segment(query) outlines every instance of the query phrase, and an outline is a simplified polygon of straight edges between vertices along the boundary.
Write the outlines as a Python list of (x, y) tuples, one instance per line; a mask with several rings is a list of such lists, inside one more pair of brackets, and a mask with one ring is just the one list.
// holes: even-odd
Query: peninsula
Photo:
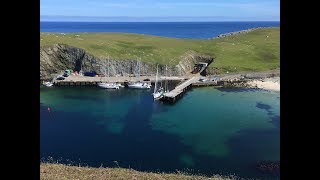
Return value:
[[(170, 38), (155, 36), (135, 34), (117, 33), (40, 33), (40, 80), (50, 80), (67, 69), (78, 71), (94, 71), (101, 74), (101, 64), (108, 58), (110, 62), (110, 77), (128, 77), (133, 75), (136, 68), (137, 61), (141, 61), (141, 73), (145, 76), (154, 77), (156, 70), (156, 64), (160, 65), (160, 75), (166, 75), (172, 77), (184, 78), (189, 76), (195, 64), (201, 62), (210, 62), (206, 70), (206, 75), (215, 75), (222, 76), (232, 74), (237, 74), (263, 72), (268, 72), (271, 70), (277, 77), (280, 73), (280, 27), (272, 28), (258, 28), (232, 33), (224, 34), (217, 38), (203, 40)], [(248, 84), (257, 88), (257, 82)], [(165, 73), (165, 66), (168, 68)]]

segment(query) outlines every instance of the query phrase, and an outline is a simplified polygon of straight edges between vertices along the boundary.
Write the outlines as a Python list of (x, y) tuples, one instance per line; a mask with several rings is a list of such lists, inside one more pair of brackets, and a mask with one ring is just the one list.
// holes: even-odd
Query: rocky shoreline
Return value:
[[(263, 89), (273, 91), (280, 91), (280, 70), (270, 70), (272, 71), (258, 72), (250, 72), (235, 74), (211, 75), (201, 77), (207, 79), (204, 81), (199, 81), (191, 85), (195, 87), (209, 86), (213, 86), (231, 88), (250, 88)], [(115, 77), (95, 77), (79, 76), (71, 75), (64, 80), (56, 81), (55, 82), (58, 86), (66, 83), (71, 85), (72, 83), (74, 86), (78, 85), (89, 84), (93, 82), (114, 82), (123, 83), (129, 81), (129, 80), (134, 81), (145, 79), (149, 79), (149, 81), (154, 82), (155, 80), (155, 76), (141, 76), (140, 78), (134, 77), (123, 76)], [(185, 75), (183, 76), (160, 76), (159, 80), (180, 81), (182, 82), (192, 77), (192, 75)]]
[(211, 76), (210, 78), (211, 78), (215, 77), (219, 79), (216, 83), (217, 86), (227, 87), (252, 88), (269, 90), (274, 91), (280, 91), (280, 70), (269, 70), (271, 71), (259, 72), (244, 73), (234, 74), (227, 74), (215, 76)]
[[(246, 33), (250, 32), (254, 30), (260, 29), (273, 28), (271, 27), (256, 27), (258, 28), (253, 28), (244, 30), (238, 31), (227, 33), (221, 34), (216, 37), (216, 38), (220, 38), (229, 36), (242, 33)], [(213, 37), (212, 39), (214, 39)]]
[[(54, 45), (42, 47), (40, 49), (40, 81), (50, 81), (58, 75), (61, 75), (65, 69), (70, 69), (78, 72), (80, 71), (94, 71), (101, 74), (102, 72), (101, 67), (108, 62), (109, 70), (109, 74), (110, 78), (115, 78), (114, 82), (121, 78), (129, 77), (135, 74), (139, 69), (137, 65), (139, 64), (140, 70), (140, 75), (152, 80), (155, 77), (157, 64), (146, 62), (139, 62), (136, 60), (124, 60), (108, 59), (101, 57), (98, 58), (93, 56), (82, 49), (62, 44), (54, 44)], [(195, 86), (213, 86), (234, 87), (257, 88), (276, 91), (280, 91), (280, 70), (272, 70), (264, 72), (248, 72), (233, 74), (216, 74), (217, 72), (212, 66), (205, 70), (207, 75), (206, 78), (210, 81), (204, 82), (198, 81)], [(187, 53), (180, 57), (181, 59), (177, 65), (169, 65), (159, 64), (159, 76), (177, 77), (181, 79), (188, 79), (193, 74), (190, 74), (193, 68), (195, 63), (202, 62), (210, 63), (214, 61), (214, 57), (201, 54), (189, 50)], [(247, 30), (229, 33), (220, 36), (249, 32), (260, 28), (254, 28)], [(211, 78), (218, 78), (219, 80), (213, 82)], [(75, 80), (76, 83), (79, 80)]]

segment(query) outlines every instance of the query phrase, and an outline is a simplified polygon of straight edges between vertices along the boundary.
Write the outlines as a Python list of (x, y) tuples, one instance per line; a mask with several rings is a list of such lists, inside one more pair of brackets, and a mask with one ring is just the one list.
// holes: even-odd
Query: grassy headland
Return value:
[(121, 60), (141, 58), (142, 61), (153, 62), (157, 62), (163, 64), (176, 64), (181, 60), (181, 56), (186, 55), (189, 51), (193, 51), (215, 57), (215, 61), (210, 66), (219, 69), (222, 74), (227, 71), (231, 72), (252, 71), (262, 71), (280, 68), (280, 28), (261, 28), (249, 32), (231, 35), (226, 37), (204, 40), (186, 39), (168, 38), (156, 36), (134, 34), (118, 33), (69, 33), (65, 34), (57, 33), (40, 33), (40, 45), (45, 46), (53, 44), (65, 44), (84, 49), (89, 53), (97, 57), (108, 57)]
[(131, 179), (148, 180), (159, 179), (182, 180), (204, 180), (206, 179), (219, 180), (236, 179), (232, 177), (225, 177), (217, 175), (217, 176), (208, 177), (191, 175), (186, 175), (182, 173), (169, 174), (163, 173), (154, 173), (140, 172), (132, 169), (116, 168), (95, 168), (87, 167), (69, 166), (61, 164), (40, 163), (40, 179), (52, 180), (55, 179), (76, 179), (80, 180), (99, 179), (125, 180)]

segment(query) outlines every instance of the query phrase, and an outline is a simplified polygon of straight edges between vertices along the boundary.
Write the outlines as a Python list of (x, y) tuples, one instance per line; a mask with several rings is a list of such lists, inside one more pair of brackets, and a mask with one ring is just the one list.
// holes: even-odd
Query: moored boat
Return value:
[(157, 64), (157, 69), (156, 78), (154, 90), (153, 94), (154, 100), (158, 100), (162, 98), (164, 94), (164, 90), (162, 86), (158, 87), (158, 66)]
[(98, 86), (102, 88), (109, 89), (119, 89), (119, 85), (115, 83), (98, 83)]
[(142, 82), (130, 82), (132, 83), (128, 83), (128, 88), (139, 89), (150, 89), (151, 88), (151, 84), (150, 83)]
[[(128, 84), (128, 88), (139, 89), (149, 89), (151, 88), (151, 84), (150, 82), (146, 82), (139, 81), (135, 82), (129, 82)], [(137, 61), (138, 72), (137, 76), (139, 79), (140, 75), (140, 61)]]
[(53, 86), (53, 83), (51, 82), (44, 82), (43, 85), (47, 86), (45, 87), (49, 87)]

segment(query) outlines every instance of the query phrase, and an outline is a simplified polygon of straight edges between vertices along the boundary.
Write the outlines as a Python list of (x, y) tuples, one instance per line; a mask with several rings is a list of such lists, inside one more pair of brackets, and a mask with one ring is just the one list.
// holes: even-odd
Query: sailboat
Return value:
[[(136, 81), (138, 82), (129, 82), (128, 84), (128, 88), (139, 89), (149, 89), (151, 88), (151, 84), (146, 82)], [(137, 61), (138, 67), (138, 71), (139, 69), (138, 73), (138, 77), (140, 77), (140, 61)]]
[(47, 86), (45, 87), (49, 87), (53, 86), (53, 83), (51, 82), (44, 82), (43, 85)]
[(163, 96), (164, 90), (162, 86), (158, 87), (158, 66), (157, 64), (157, 69), (156, 78), (154, 90), (153, 94), (154, 100), (158, 100), (162, 98)]
[(119, 89), (119, 85), (115, 83), (98, 83), (98, 86), (102, 88), (109, 89)]
[[(109, 89), (119, 89), (119, 88), (121, 84), (115, 83), (110, 83), (104, 82), (106, 83), (101, 82), (97, 84), (99, 85), (98, 86), (102, 88)], [(109, 76), (109, 57), (108, 59), (108, 78)], [(106, 77), (106, 72), (105, 72), (106, 68), (105, 69), (105, 64), (103, 64), (104, 71), (104, 73)]]
[(41, 83), (45, 86), (48, 87), (52, 87), (54, 85), (55, 79), (56, 79), (58, 78), (53, 78), (52, 81), (48, 81)]
[(165, 82), (164, 93), (165, 93), (169, 92), (168, 83), (168, 79), (167, 81), (168, 76), (167, 69), (167, 64), (165, 68), (166, 72), (165, 74), (166, 76)]

